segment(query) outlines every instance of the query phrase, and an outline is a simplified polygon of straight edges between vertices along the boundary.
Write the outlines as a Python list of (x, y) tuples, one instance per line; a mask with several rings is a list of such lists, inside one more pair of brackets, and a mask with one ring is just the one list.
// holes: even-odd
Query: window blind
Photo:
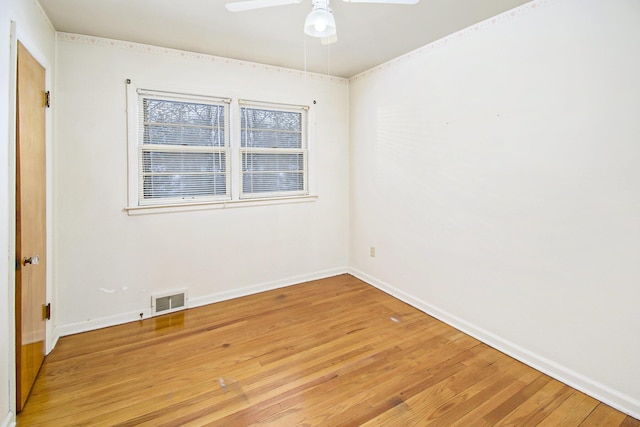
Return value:
[(240, 110), (241, 198), (253, 198), (308, 194), (308, 162), (307, 107), (255, 103), (250, 101), (240, 101)]
[(138, 90), (138, 132), (139, 150), (138, 187), (140, 205), (181, 203), (230, 198), (229, 131), (229, 101), (223, 99)]

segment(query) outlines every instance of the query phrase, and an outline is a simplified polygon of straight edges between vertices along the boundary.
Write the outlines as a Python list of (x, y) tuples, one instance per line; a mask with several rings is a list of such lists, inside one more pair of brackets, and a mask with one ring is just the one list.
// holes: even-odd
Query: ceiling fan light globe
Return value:
[(318, 32), (322, 32), (325, 31), (327, 27), (327, 23), (324, 20), (320, 19), (318, 21), (317, 19), (314, 25), (314, 29)]
[(330, 9), (320, 8), (314, 8), (308, 15), (305, 21), (304, 30), (307, 35), (321, 38), (328, 37), (336, 33), (336, 22)]

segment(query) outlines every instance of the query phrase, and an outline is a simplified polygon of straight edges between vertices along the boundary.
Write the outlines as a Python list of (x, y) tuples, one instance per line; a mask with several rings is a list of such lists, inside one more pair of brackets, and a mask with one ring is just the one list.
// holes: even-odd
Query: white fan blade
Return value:
[(338, 38), (337, 37), (337, 33), (335, 33), (329, 37), (321, 38), (321, 44), (324, 45), (329, 45), (337, 42)]
[(232, 12), (238, 12), (251, 10), (270, 7), (287, 5), (300, 3), (303, 0), (249, 0), (245, 1), (241, 1), (237, 2), (226, 3), (225, 7)]
[(411, 5), (416, 4), (420, 1), (418, 0), (342, 0), (348, 3), (371, 3), (390, 4), (394, 4)]

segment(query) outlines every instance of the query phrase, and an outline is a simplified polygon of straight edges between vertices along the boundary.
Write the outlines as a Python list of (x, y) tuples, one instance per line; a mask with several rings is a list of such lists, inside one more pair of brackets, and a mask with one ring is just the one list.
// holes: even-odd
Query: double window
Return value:
[[(135, 132), (130, 122), (130, 165), (136, 173), (130, 173), (130, 190), (136, 200), (130, 197), (130, 205), (137, 206), (179, 205), (195, 203), (303, 196), (308, 194), (308, 108), (302, 106), (271, 104), (240, 100), (235, 103), (228, 99), (135, 89), (136, 115), (129, 114), (130, 120), (135, 120)], [(232, 108), (237, 118), (231, 122)]]

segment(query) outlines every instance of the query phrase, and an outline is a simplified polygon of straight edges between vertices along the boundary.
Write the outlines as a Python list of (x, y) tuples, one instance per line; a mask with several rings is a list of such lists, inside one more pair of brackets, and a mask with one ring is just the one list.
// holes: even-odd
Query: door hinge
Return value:
[(45, 106), (48, 108), (50, 108), (51, 95), (50, 91), (46, 91), (45, 94)]
[(51, 303), (49, 303), (47, 304), (42, 306), (43, 308), (43, 320), (50, 320), (51, 318)]
[(20, 260), (16, 259), (15, 262), (15, 270), (17, 271), (21, 269), (21, 266), (22, 264)]

